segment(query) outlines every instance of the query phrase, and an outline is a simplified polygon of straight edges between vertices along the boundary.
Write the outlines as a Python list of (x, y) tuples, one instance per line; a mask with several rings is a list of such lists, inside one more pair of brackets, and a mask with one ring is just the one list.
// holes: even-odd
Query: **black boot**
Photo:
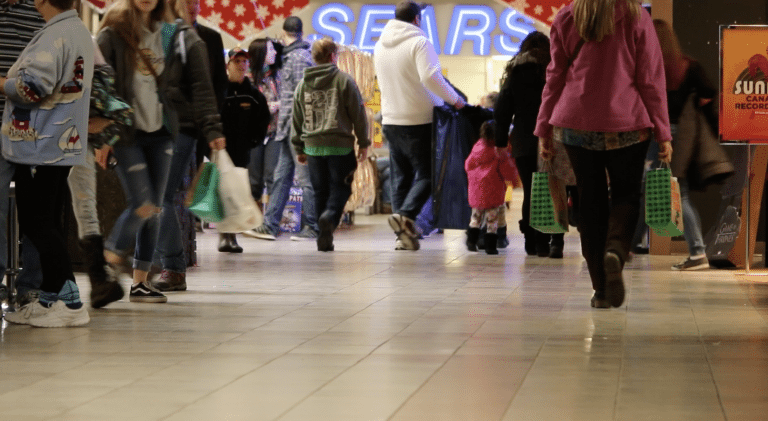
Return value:
[(487, 233), (486, 231), (485, 236), (486, 242), (485, 246), (486, 246), (485, 250), (487, 254), (492, 255), (498, 255), (497, 242), (497, 234), (493, 233)]
[(549, 252), (549, 258), (555, 258), (559, 259), (563, 258), (564, 234), (551, 234), (551, 240)]
[(478, 251), (477, 243), (480, 236), (480, 228), (470, 228), (466, 231), (467, 235), (466, 245), (468, 250), (474, 252)]
[(502, 227), (498, 227), (497, 232), (497, 248), (502, 248), (500, 249), (506, 248), (509, 244), (509, 240), (507, 236), (507, 227), (506, 225)]
[(520, 220), (519, 223), (520, 230), (524, 237), (524, 248), (527, 255), (531, 256), (536, 255), (536, 235), (537, 231), (530, 227), (524, 220)]
[(220, 240), (218, 250), (219, 252), (238, 253), (242, 253), (243, 251), (242, 247), (237, 244), (236, 238), (236, 234), (226, 233), (220, 235)]
[(94, 308), (101, 308), (112, 302), (120, 300), (124, 296), (124, 292), (118, 281), (117, 275), (107, 264), (104, 258), (103, 236), (99, 235), (91, 235), (84, 238), (80, 241), (80, 245), (84, 252), (87, 267), (87, 271), (91, 285), (91, 306)]
[(537, 257), (549, 257), (550, 253), (550, 241), (551, 235), (542, 233), (537, 231), (536, 238), (536, 247), (535, 245), (536, 252)]

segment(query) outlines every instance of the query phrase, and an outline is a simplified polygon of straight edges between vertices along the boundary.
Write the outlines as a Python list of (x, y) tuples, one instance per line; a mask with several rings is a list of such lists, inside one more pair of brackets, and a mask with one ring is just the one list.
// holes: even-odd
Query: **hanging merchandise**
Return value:
[[(364, 102), (368, 102), (373, 97), (375, 82), (375, 75), (372, 57), (369, 53), (362, 52), (358, 48), (336, 44), (338, 48), (337, 57), (337, 67), (343, 72), (347, 73), (355, 80)], [(375, 201), (378, 173), (373, 157), (359, 162), (353, 178), (352, 187), (352, 193), (345, 207), (345, 212), (353, 211), (359, 208), (373, 205)], [(373, 121), (373, 113), (366, 105), (366, 111), (369, 139), (373, 139), (375, 131)], [(359, 152), (355, 143), (355, 153)]]

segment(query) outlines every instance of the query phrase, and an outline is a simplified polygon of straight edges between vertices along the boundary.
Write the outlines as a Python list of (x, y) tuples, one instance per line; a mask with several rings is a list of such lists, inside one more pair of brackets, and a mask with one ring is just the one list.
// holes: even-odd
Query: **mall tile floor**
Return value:
[[(217, 234), (212, 229), (199, 237), (199, 267), (189, 270), (187, 292), (171, 293), (167, 304), (131, 304), (126, 300), (91, 312), (92, 322), (83, 328), (40, 329), (3, 323), (0, 332), (0, 420), (137, 420), (424, 421), (697, 420), (767, 420), (768, 414), (768, 285), (759, 277), (740, 277), (733, 271), (672, 272), (668, 268), (681, 257), (638, 257), (626, 267), (627, 303), (619, 309), (596, 310), (589, 307), (591, 290), (575, 232), (567, 235), (564, 260), (524, 256), (521, 236), (511, 229), (512, 245), (497, 256), (466, 252), (459, 230), (435, 235), (423, 241), (419, 252), (393, 251), (394, 239), (383, 216), (358, 216), (355, 227), (337, 232), (335, 253), (318, 253), (313, 243), (291, 242), (285, 236), (274, 242), (243, 238), (244, 255), (228, 255), (216, 253)], [(81, 276), (82, 294), (88, 297), (88, 282)]]

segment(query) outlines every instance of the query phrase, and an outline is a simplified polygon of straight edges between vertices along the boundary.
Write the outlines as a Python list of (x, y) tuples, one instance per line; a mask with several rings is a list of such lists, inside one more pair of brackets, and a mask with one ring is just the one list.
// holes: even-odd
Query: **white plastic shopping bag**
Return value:
[(219, 233), (238, 233), (252, 229), (260, 225), (263, 221), (263, 215), (252, 196), (248, 174), (248, 169), (235, 167), (228, 153), (224, 150), (220, 150), (213, 153), (213, 158), (218, 168), (220, 176), (218, 189), (224, 212), (224, 218), (216, 224)]

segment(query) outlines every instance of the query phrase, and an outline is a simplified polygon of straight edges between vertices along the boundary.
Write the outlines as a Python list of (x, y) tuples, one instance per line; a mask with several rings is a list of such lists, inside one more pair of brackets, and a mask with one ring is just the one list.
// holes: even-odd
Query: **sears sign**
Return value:
[[(509, 8), (503, 10), (498, 17), (493, 8), (483, 5), (457, 5), (453, 7), (447, 34), (441, 39), (440, 34), (445, 28), (439, 28), (434, 7), (430, 5), (421, 11), (422, 21), (421, 27), (434, 46), (438, 54), (460, 55), (465, 48), (470, 47), (475, 55), (513, 55), (518, 52), (522, 39), (536, 29), (532, 20), (516, 10)], [(307, 38), (311, 40), (328, 36), (340, 44), (355, 46), (364, 51), (373, 52), (374, 46), (387, 22), (395, 16), (395, 5), (362, 5), (358, 19), (349, 6), (339, 3), (329, 3), (319, 7), (313, 15), (313, 26), (316, 33)], [(350, 27), (356, 27), (354, 34)]]

